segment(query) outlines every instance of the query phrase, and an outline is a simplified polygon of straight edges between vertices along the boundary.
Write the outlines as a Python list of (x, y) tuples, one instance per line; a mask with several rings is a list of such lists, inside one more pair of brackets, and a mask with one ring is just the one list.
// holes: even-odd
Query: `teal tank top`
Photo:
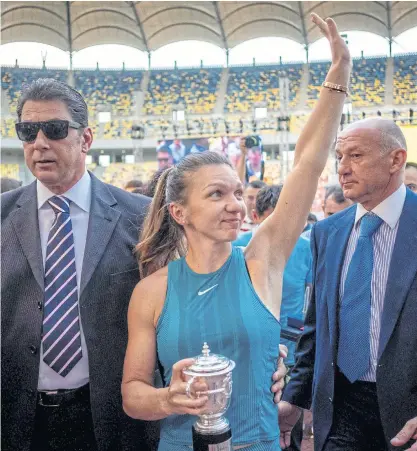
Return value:
[[(276, 369), (279, 356), (280, 324), (259, 298), (254, 289), (248, 273), (242, 248), (235, 247), (222, 267), (215, 272), (207, 274), (197, 274), (189, 268), (184, 258), (168, 263), (168, 282), (166, 300), (157, 325), (157, 350), (165, 385), (169, 385), (173, 364), (182, 359), (197, 356), (201, 353), (203, 343), (207, 342), (212, 353), (223, 355), (236, 362), (236, 367), (233, 371), (233, 390), (230, 406), (226, 414), (232, 429), (233, 445), (255, 444), (256, 450), (262, 451), (279, 450), (278, 410), (271, 393), (272, 375)], [(197, 418), (189, 415), (173, 415), (162, 420), (159, 450), (189, 450), (192, 443), (192, 426)], [(252, 446), (244, 449), (251, 450)]]

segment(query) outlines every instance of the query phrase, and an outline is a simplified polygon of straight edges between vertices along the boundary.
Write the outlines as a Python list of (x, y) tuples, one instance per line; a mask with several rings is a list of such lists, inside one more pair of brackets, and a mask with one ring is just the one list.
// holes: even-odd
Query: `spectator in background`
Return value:
[(190, 150), (190, 153), (198, 153), (206, 151), (208, 149), (207, 145), (203, 145), (208, 142), (206, 138), (200, 138), (194, 143)]
[(417, 193), (417, 163), (412, 162), (408, 162), (406, 165), (405, 174), (405, 185), (412, 191)]
[(265, 187), (266, 185), (265, 183), (259, 180), (256, 180), (249, 183), (246, 188), (244, 192), (244, 199), (247, 209), (247, 213), (240, 230), (241, 233), (252, 231), (257, 225), (254, 221), (253, 211), (255, 211), (256, 203), (256, 199), (257, 195), (261, 188)]
[(157, 154), (158, 170), (164, 170), (172, 166), (173, 166), (174, 162), (173, 157), (170, 150), (167, 146), (163, 146), (157, 150)]
[(246, 177), (247, 181), (251, 180), (253, 177), (259, 180), (263, 180), (265, 167), (264, 162), (262, 158), (262, 151), (261, 147), (253, 147), (248, 150), (247, 154), (246, 171)]
[(139, 180), (131, 180), (127, 182), (124, 188), (125, 191), (133, 193), (132, 192), (135, 190), (139, 188), (143, 188), (143, 182)]
[[(312, 257), (310, 249), (310, 241), (302, 235), (298, 240), (286, 264), (283, 276), (283, 293), (280, 319), (282, 327), (285, 328), (288, 324), (288, 318), (292, 318), (298, 320), (303, 320), (304, 314), (305, 293), (307, 286), (311, 285), (311, 273)], [(274, 185), (272, 186), (264, 186), (258, 193), (256, 199), (256, 207), (253, 214), (255, 224), (259, 225), (273, 212), (282, 190), (282, 185)], [(301, 449), (303, 419), (301, 417), (293, 431), (291, 445), (287, 450), (298, 451)], [(281, 343), (288, 347), (288, 354), (284, 362), (290, 370), (294, 365), (294, 356), (296, 345), (297, 344), (281, 337)], [(233, 244), (235, 246), (241, 246), (246, 247), (256, 231), (249, 231), (240, 236)]]
[(185, 146), (180, 139), (174, 139), (173, 143), (169, 146), (170, 151), (175, 164), (177, 164), (181, 159), (185, 157), (186, 153), (186, 148)]
[(352, 205), (352, 201), (344, 197), (343, 191), (340, 185), (331, 185), (326, 188), (325, 198), (323, 205), (324, 217), (327, 218), (332, 215), (339, 212)]
[(147, 187), (148, 186), (144, 185), (143, 186), (139, 188), (135, 188), (130, 192), (133, 194), (137, 194), (146, 195), (145, 192), (147, 191)]
[(310, 232), (314, 224), (316, 224), (318, 220), (317, 217), (317, 216), (310, 212), (307, 218), (306, 224), (303, 231), (304, 235), (305, 238), (309, 239), (310, 235)]
[(3, 193), (19, 188), (22, 184), (22, 182), (12, 178), (5, 177), (1, 177), (0, 182), (1, 180), (1, 193)]

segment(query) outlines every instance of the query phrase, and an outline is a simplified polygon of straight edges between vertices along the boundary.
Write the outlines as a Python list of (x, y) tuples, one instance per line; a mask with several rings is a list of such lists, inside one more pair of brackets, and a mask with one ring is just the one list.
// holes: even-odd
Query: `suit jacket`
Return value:
[[(89, 356), (90, 393), (92, 414), (99, 451), (132, 450), (150, 450), (157, 445), (148, 442), (156, 425), (133, 420), (123, 412), (121, 394), (122, 371), (127, 341), (127, 310), (131, 294), (139, 279), (138, 265), (133, 253), (149, 201), (147, 197), (130, 194), (100, 181), (91, 174), (92, 184), (91, 206), (79, 297), (81, 319)], [(6, 451), (29, 451), (35, 416), (43, 313), (39, 306), (43, 306), (44, 294), (44, 274), (37, 211), (37, 199), (36, 182), (28, 186), (1, 195), (2, 247), (2, 305), (1, 309), (2, 343), (2, 449)]]
[[(315, 451), (322, 451), (332, 424), (334, 390), (337, 349), (337, 321), (340, 277), (345, 253), (355, 217), (357, 207), (353, 206), (316, 224), (311, 233), (311, 245), (313, 256), (313, 294), (306, 318), (304, 332), (300, 340), (296, 356), (296, 364), (291, 374), (292, 378), (283, 394), (283, 400), (306, 409), (312, 408), (314, 425)], [(376, 383), (381, 419), (387, 443), (403, 428), (406, 422), (417, 415), (417, 196), (408, 189), (400, 220), (390, 266), (383, 309), (377, 367)], [(408, 447), (390, 447), (391, 451), (405, 449)]]

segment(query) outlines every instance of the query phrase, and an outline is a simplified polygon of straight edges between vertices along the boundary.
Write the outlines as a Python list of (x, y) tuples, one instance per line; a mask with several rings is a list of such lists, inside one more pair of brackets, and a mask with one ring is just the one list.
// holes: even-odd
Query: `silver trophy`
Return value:
[(205, 410), (205, 413), (201, 415), (193, 426), (192, 430), (193, 434), (193, 451), (232, 451), (232, 434), (228, 420), (223, 416), (229, 407), (232, 391), (232, 371), (235, 367), (235, 363), (226, 357), (214, 354), (210, 354), (210, 350), (208, 344), (204, 343), (202, 354), (195, 357), (195, 363), (183, 371), (187, 382), (186, 393), (190, 398), (194, 398), (200, 395), (193, 390), (193, 383), (197, 380), (204, 380), (208, 387), (207, 395), (208, 399)]

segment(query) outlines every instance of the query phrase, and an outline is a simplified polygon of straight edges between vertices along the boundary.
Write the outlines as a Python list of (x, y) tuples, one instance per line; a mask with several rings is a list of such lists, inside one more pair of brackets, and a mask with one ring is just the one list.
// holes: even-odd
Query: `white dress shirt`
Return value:
[[(389, 270), (398, 228), (399, 221), (403, 208), (406, 196), (406, 189), (403, 183), (401, 187), (372, 210), (372, 212), (378, 216), (384, 221), (380, 227), (375, 233), (372, 238), (374, 251), (374, 262), (371, 287), (371, 307), (370, 330), (370, 367), (361, 380), (372, 382), (376, 382), (376, 374), (382, 315)], [(359, 203), (356, 212), (355, 223), (350, 236), (346, 252), (342, 270), (339, 296), (342, 300), (349, 265), (357, 244), (360, 228), (360, 219), (369, 212)]]
[[(78, 296), (80, 293), (80, 286), (83, 262), (88, 228), (91, 199), (91, 178), (87, 170), (81, 179), (69, 190), (62, 195), (71, 200), (70, 207), (70, 215), (73, 229), (76, 273), (78, 289)], [(80, 387), (89, 382), (88, 354), (84, 335), (80, 319), (82, 357), (72, 370), (68, 373), (66, 377), (62, 377), (46, 364), (43, 360), (43, 347), (41, 345), (38, 390), (72, 389)], [(55, 195), (38, 180), (37, 185), (38, 216), (43, 262), (45, 268), (46, 251), (49, 233), (55, 218), (55, 214), (52, 208), (47, 201)]]

